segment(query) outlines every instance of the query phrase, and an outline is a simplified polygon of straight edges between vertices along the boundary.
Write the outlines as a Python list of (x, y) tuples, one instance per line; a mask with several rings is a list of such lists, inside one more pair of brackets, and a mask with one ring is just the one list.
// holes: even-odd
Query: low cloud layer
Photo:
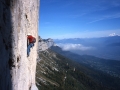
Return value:
[(117, 33), (113, 33), (108, 36), (120, 36), (116, 34)]
[(62, 48), (62, 49), (66, 51), (73, 50), (79, 50), (84, 51), (94, 49), (94, 47), (91, 47), (85, 46), (81, 44), (74, 44), (68, 43), (66, 44), (60, 43), (56, 45), (58, 45), (58, 46)]

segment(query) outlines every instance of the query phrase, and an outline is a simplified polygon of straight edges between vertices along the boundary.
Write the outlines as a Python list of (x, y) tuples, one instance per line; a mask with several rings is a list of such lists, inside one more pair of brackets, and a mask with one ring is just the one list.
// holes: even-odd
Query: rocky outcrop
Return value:
[(47, 39), (43, 39), (39, 36), (38, 49), (38, 51), (44, 51), (51, 47), (52, 46), (54, 46), (54, 42), (53, 39), (49, 38)]
[(36, 62), (37, 56), (37, 51), (38, 43), (36, 42), (34, 47), (31, 50), (30, 55), (31, 56), (27, 57), (27, 35), (28, 33), (36, 37), (36, 38), (38, 42), (38, 23), (39, 5), (39, 0), (0, 0), (0, 90), (37, 90), (35, 83)]
[(54, 43), (53, 39), (49, 38), (47, 39), (43, 39), (43, 41), (47, 44), (48, 48), (49, 48), (54, 45)]

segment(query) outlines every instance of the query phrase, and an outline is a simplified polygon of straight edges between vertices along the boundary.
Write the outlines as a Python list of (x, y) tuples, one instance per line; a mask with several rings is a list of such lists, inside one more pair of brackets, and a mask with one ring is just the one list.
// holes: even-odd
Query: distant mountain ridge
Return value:
[(51, 49), (52, 50), (66, 57), (75, 61), (84, 65), (88, 67), (97, 69), (98, 70), (102, 71), (111, 75), (112, 76), (119, 77), (120, 79), (120, 70), (119, 72), (120, 68), (120, 61), (112, 60), (113, 59), (110, 60), (96, 57), (88, 55), (80, 55), (67, 51), (63, 51), (60, 47), (56, 46), (52, 46)]
[[(67, 45), (71, 44), (76, 45), (80, 44), (82, 46), (79, 46), (79, 49), (72, 50), (72, 49), (67, 50), (75, 53), (76, 53), (80, 55), (90, 55), (98, 57), (107, 59), (111, 59), (120, 60), (120, 36), (110, 36), (112, 37), (108, 37), (94, 38), (77, 38), (61, 39), (55, 39), (54, 42), (59, 46), (62, 48), (63, 46), (67, 44)], [(84, 49), (80, 49), (84, 47), (91, 47), (93, 48), (86, 50), (88, 49), (82, 50)], [(78, 48), (78, 46), (76, 47)], [(74, 48), (76, 48), (75, 46)]]
[[(98, 40), (98, 43), (99, 41), (101, 42), (102, 40), (103, 42), (107, 40), (111, 41), (112, 40), (112, 42), (117, 42), (115, 40), (119, 41), (120, 38), (120, 36), (109, 36), (109, 37), (96, 37), (96, 38), (65, 38), (65, 39), (54, 39), (54, 40), (56, 43), (64, 42), (64, 43), (67, 42), (68, 43), (69, 40), (69, 43), (73, 42), (73, 43), (77, 43), (79, 40), (81, 43), (82, 41), (89, 40), (90, 42), (93, 42), (94, 40)], [(74, 42), (73, 41), (74, 41)]]
[[(96, 56), (84, 55), (80, 55), (73, 53), (69, 51), (63, 51), (60, 47), (56, 46), (52, 39), (39, 39), (39, 48), (44, 47), (44, 48), (38, 51), (38, 55), (39, 57), (37, 63), (36, 82), (39, 89), (40, 90), (120, 90), (120, 85), (119, 87), (120, 79), (120, 61), (113, 60), (109, 60), (95, 57)], [(47, 43), (50, 43), (50, 47), (49, 47)]]
[[(88, 66), (89, 67), (96, 68), (98, 70), (102, 71), (111, 75), (112, 76), (119, 77), (120, 79), (120, 73), (119, 68), (120, 70), (119, 64), (120, 66), (120, 61), (116, 61), (116, 59), (114, 62), (114, 59), (107, 59), (99, 58), (94, 56), (88, 55), (80, 55), (73, 52), (61, 50), (63, 49), (58, 46), (56, 46), (53, 40), (54, 39), (43, 39), (39, 37), (39, 41), (38, 45), (39, 43), (38, 50), (39, 48), (38, 52), (44, 51), (49, 49), (49, 48), (54, 51), (68, 58), (80, 63)], [(112, 70), (110, 73), (109, 70)], [(111, 64), (113, 63), (114, 65)], [(109, 60), (111, 61), (108, 61)], [(94, 64), (95, 63), (97, 64)], [(104, 67), (105, 66), (107, 67)]]

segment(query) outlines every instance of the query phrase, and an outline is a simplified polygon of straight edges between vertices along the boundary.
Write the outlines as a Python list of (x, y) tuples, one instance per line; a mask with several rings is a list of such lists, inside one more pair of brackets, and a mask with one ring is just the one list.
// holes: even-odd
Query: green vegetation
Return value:
[[(69, 59), (65, 57), (50, 50), (46, 50), (48, 51), (41, 52), (39, 53), (39, 57), (42, 59), (38, 62), (37, 66), (37, 70), (36, 77), (37, 85), (39, 89), (40, 90), (120, 90), (120, 87), (116, 85), (119, 85), (120, 79), (113, 77), (108, 74), (104, 74), (104, 73), (100, 71), (86, 66), (82, 64), (76, 63), (76, 62)], [(113, 82), (115, 83), (110, 83)]]

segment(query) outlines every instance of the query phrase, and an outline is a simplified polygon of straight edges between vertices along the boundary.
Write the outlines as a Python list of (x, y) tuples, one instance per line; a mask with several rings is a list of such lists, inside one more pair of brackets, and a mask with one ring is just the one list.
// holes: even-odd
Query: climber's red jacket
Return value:
[(32, 35), (28, 35), (27, 38), (29, 41), (29, 43), (34, 43), (34, 40), (36, 40)]

